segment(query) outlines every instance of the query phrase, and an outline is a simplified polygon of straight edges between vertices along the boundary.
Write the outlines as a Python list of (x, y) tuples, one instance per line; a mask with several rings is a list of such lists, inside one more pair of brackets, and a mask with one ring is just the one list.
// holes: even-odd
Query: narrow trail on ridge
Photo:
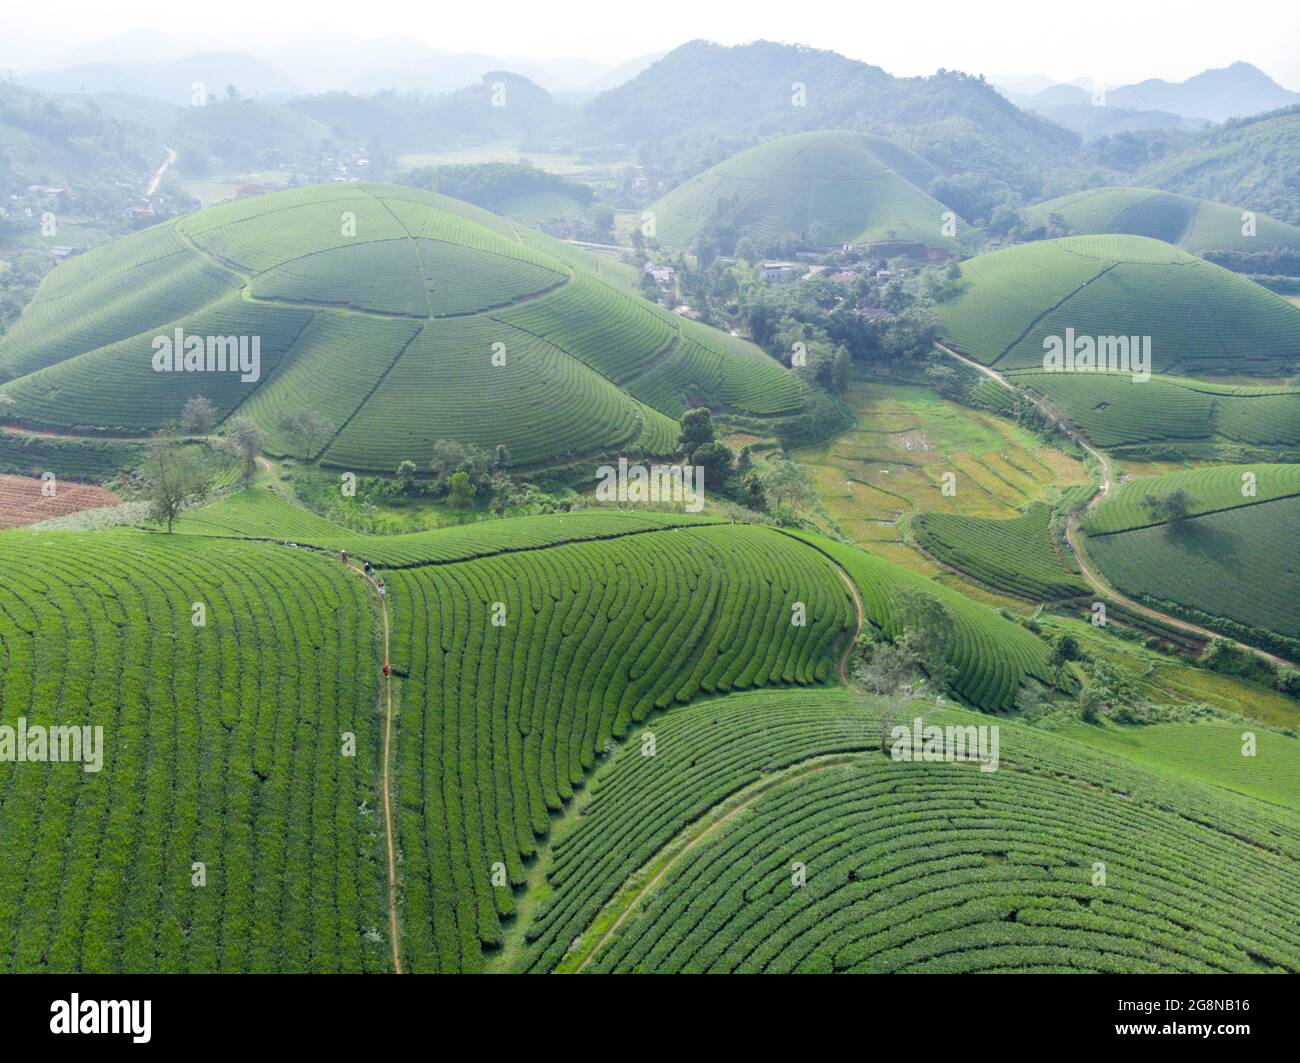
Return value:
[[(393, 711), (392, 676), (387, 674), (384, 678), (385, 710), (382, 764), (380, 781), (384, 812), (388, 882), (387, 887), (390, 933), (394, 973), (403, 973), (399, 940), (397, 902), (396, 866), (391, 793), (391, 758)], [(365, 573), (364, 568), (350, 559), (346, 566), (368, 583), (378, 596), (383, 623), (383, 664), (389, 664), (390, 618), (385, 594), (379, 594), (379, 587), (375, 577)]]

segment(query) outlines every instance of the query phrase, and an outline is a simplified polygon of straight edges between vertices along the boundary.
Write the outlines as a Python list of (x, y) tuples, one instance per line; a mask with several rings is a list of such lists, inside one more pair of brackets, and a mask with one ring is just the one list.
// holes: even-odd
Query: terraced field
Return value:
[(688, 246), (720, 211), (744, 234), (764, 243), (793, 233), (827, 246), (848, 242), (873, 245), (908, 244), (953, 251), (958, 244), (942, 230), (946, 207), (922, 190), (937, 174), (931, 165), (907, 149), (875, 135), (842, 131), (797, 134), (769, 141), (740, 153), (695, 177), (651, 205), (658, 239), (671, 246)]
[(1046, 337), (1065, 337), (1069, 328), (1079, 337), (1150, 336), (1152, 372), (1163, 374), (1243, 373), (1274, 374), (1294, 365), (1300, 352), (1300, 313), (1282, 298), (1241, 276), (1190, 255), (1169, 244), (1145, 237), (1100, 235), (1072, 237), (1015, 246), (979, 256), (961, 264), (963, 291), (934, 308), (944, 335), (949, 343), (970, 357), (1003, 370), (1042, 369)]
[(53, 472), (59, 479), (95, 483), (103, 483), (137, 464), (141, 456), (139, 444), (83, 439), (65, 439), (53, 436), (0, 429), (0, 472), (16, 475), (39, 476), (46, 472)]
[[(311, 458), (341, 468), (391, 473), (402, 459), (426, 465), (439, 438), (508, 449), (517, 465), (542, 465), (638, 447), (651, 456), (671, 453), (679, 431), (676, 419), (691, 404), (705, 403), (717, 413), (777, 418), (800, 414), (809, 395), (795, 376), (751, 344), (670, 314), (611, 281), (593, 257), (456, 200), (395, 186), (332, 183), (226, 203), (96, 249), (53, 270), (14, 329), (0, 340), (0, 400), (6, 418), (27, 426), (141, 436), (177, 419), (186, 400), (199, 393), (214, 403), (222, 419), (238, 411), (263, 425), (272, 454), (290, 452), (277, 427), (283, 414), (311, 408), (330, 429)], [(154, 360), (157, 336), (174, 338), (178, 332), (206, 349), (227, 338), (257, 339), (261, 364), (244, 374), (193, 363), (188, 371), (158, 372)]]
[[(53, 481), (30, 477), (0, 474), (0, 529), (19, 527), (93, 508), (118, 505), (119, 499), (109, 491), (96, 486), (72, 482), (60, 483), (56, 477)], [(51, 487), (54, 493), (46, 493)]]
[(1139, 187), (1107, 187), (1068, 194), (1024, 209), (1022, 213), (1028, 223), (1041, 223), (1050, 214), (1058, 215), (1077, 234), (1129, 234), (1162, 240), (1196, 254), (1219, 250), (1258, 251), (1273, 249), (1300, 250), (1300, 228), (1256, 212), (1254, 235), (1244, 235), (1244, 209), (1180, 194)]
[[(482, 970), (492, 958), (523, 969), (1163, 969), (1300, 969), (1300, 939), (1283, 917), (1300, 884), (1300, 827), (1286, 795), (1264, 804), (1286, 745), (1262, 744), (1261, 774), (1240, 775), (1226, 757), (1178, 774), (1151, 767), (1002, 720), (1001, 769), (894, 763), (878, 755), (882, 720), (914, 711), (826, 687), (856, 621), (838, 564), (858, 589), (869, 624), (894, 634), (893, 587), (928, 588), (952, 609), (958, 692), (975, 705), (1005, 710), (1026, 677), (1043, 677), (1047, 645), (991, 609), (870, 555), (820, 537), (683, 515), (589, 510), (381, 538), (350, 533), (259, 487), (186, 514), (176, 532), (4, 533), (0, 551), (0, 720), (103, 724), (107, 743), (102, 773), (0, 764), (0, 970), (389, 970), (375, 699), (382, 644), (363, 582), (335, 559), (338, 548), (377, 564), (386, 582), (397, 720), (392, 762), (400, 964), (409, 970)], [(926, 718), (968, 725), (990, 718), (925, 703)], [(793, 860), (807, 865), (808, 886), (785, 890)], [(1092, 885), (1094, 861), (1106, 861), (1109, 886)], [(339, 756), (343, 733), (356, 735), (356, 757)], [(194, 601), (207, 607), (204, 627), (191, 622)], [(196, 860), (205, 866), (206, 886), (191, 885)]]
[[(604, 971), (1247, 971), (1300, 969), (1300, 935), (1289, 915), (1298, 887), (1295, 815), (1199, 782), (1182, 780), (1017, 724), (1002, 724), (998, 770), (984, 773), (974, 764), (896, 762), (880, 755), (882, 720), (910, 725), (910, 712), (843, 693), (763, 692), (675, 710), (653, 724), (658, 754), (641, 758), (635, 737), (596, 777), (585, 812), (557, 842), (547, 899), (528, 930), (531, 946), (520, 967)], [(926, 704), (915, 710), (929, 725), (978, 726), (988, 718)]]
[[(1128, 595), (1166, 606), (1189, 618), (1221, 618), (1233, 624), (1226, 632), (1257, 645), (1270, 645), (1270, 635), (1300, 640), (1300, 619), (1294, 605), (1300, 598), (1300, 498), (1290, 497), (1194, 517), (1177, 529), (1159, 525), (1087, 538), (1087, 551), (1110, 583)], [(1284, 657), (1295, 653), (1282, 647)]]
[[(1083, 483), (1085, 476), (1081, 463), (1002, 418), (954, 404), (923, 388), (854, 380), (845, 400), (857, 419), (856, 426), (823, 446), (801, 449), (793, 455), (812, 480), (827, 513), (843, 533), (880, 556), (925, 575), (938, 575), (942, 571), (908, 544), (904, 529), (908, 517), (934, 512), (1005, 519), (1017, 517), (1021, 507), (1045, 499), (1060, 486)], [(943, 494), (945, 473), (952, 474), (953, 494)]]
[[(266, 544), (115, 531), (76, 533), (0, 532), (0, 719), (7, 724), (103, 727), (103, 769), (86, 773), (76, 764), (0, 763), (0, 971), (380, 971), (389, 967), (373, 798), (376, 770), (374, 620), (357, 581), (321, 557)], [(356, 735), (356, 756), (341, 756), (344, 732)], [(207, 607), (204, 627), (193, 624), (195, 602)]]

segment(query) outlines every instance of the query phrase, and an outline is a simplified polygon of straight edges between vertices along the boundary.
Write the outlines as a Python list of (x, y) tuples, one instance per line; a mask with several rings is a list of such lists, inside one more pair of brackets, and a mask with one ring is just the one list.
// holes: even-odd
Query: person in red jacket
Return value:
[(390, 664), (386, 661), (383, 667), (383, 673), (385, 677), (390, 677)]

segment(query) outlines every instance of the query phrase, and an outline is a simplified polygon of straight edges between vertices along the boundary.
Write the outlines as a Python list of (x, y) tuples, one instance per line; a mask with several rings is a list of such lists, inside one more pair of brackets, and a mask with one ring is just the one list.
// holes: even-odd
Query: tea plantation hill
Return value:
[[(673, 451), (681, 413), (693, 404), (770, 420), (801, 412), (807, 393), (796, 377), (756, 347), (725, 333), (676, 316), (606, 281), (590, 256), (466, 203), (408, 188), (335, 182), (228, 203), (137, 233), (57, 266), (0, 346), (0, 398), (6, 419), (34, 428), (127, 435), (148, 433), (177, 417), (189, 396), (203, 394), (222, 417), (251, 416), (267, 430), (272, 454), (290, 449), (276, 428), (282, 415), (310, 408), (327, 421), (329, 433), (313, 456), (336, 467), (392, 472), (404, 458), (424, 465), (439, 438), (509, 449), (514, 464), (527, 465), (635, 447), (654, 455)], [(176, 338), (258, 337), (260, 361), (255, 374), (202, 366), (202, 371), (155, 371), (158, 337)]]
[(939, 173), (921, 157), (881, 136), (844, 131), (801, 133), (770, 141), (742, 152), (700, 174), (667, 194), (649, 208), (655, 218), (657, 238), (671, 246), (687, 246), (713, 221), (734, 227), (736, 238), (749, 236), (763, 245), (793, 234), (825, 247), (844, 242), (953, 251), (958, 243), (945, 233), (944, 216), (948, 209), (923, 190)]

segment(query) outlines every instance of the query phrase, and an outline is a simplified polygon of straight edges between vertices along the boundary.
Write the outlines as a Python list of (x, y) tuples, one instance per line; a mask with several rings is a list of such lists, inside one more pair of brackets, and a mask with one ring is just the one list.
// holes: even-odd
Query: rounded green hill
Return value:
[(1247, 373), (1272, 374), (1287, 372), (1300, 356), (1300, 310), (1254, 282), (1156, 239), (1137, 236), (1098, 235), (1065, 238), (1008, 247), (963, 262), (958, 293), (935, 308), (945, 341), (971, 357), (1000, 370), (1043, 369), (1047, 341), (1072, 329), (1076, 338), (1137, 337), (1150, 339), (1151, 374)]
[(1218, 251), (1261, 252), (1276, 249), (1300, 251), (1300, 228), (1268, 216), (1241, 208), (1181, 194), (1140, 187), (1113, 187), (1087, 190), (1058, 197), (1025, 209), (1023, 213), (1029, 223), (1042, 223), (1055, 214), (1076, 234), (1128, 234), (1160, 239), (1196, 254)]
[(828, 131), (793, 135), (770, 141), (742, 152), (687, 181), (652, 205), (658, 239), (671, 246), (688, 246), (710, 222), (720, 218), (734, 225), (738, 235), (770, 243), (791, 234), (826, 247), (844, 242), (873, 245), (912, 245), (944, 251), (956, 250), (956, 241), (945, 232), (945, 207), (923, 190), (939, 174), (922, 157), (882, 137), (846, 131)]
[[(653, 455), (671, 453), (679, 429), (674, 419), (691, 404), (763, 418), (799, 413), (806, 395), (796, 377), (752, 345), (672, 314), (608, 282), (589, 256), (466, 203), (415, 189), (339, 182), (236, 201), (143, 231), (69, 261), (52, 271), (18, 323), (0, 342), (0, 403), (6, 420), (40, 428), (144, 435), (177, 418), (187, 398), (203, 394), (224, 417), (249, 415), (267, 430), (271, 452), (289, 451), (277, 428), (282, 415), (310, 408), (326, 421), (330, 434), (313, 456), (337, 467), (391, 471), (405, 458), (424, 464), (438, 439), (508, 448), (515, 464), (535, 464), (635, 447)], [(224, 340), (243, 341), (243, 362), (232, 369)], [(190, 361), (181, 356), (188, 340), (203, 347)]]

